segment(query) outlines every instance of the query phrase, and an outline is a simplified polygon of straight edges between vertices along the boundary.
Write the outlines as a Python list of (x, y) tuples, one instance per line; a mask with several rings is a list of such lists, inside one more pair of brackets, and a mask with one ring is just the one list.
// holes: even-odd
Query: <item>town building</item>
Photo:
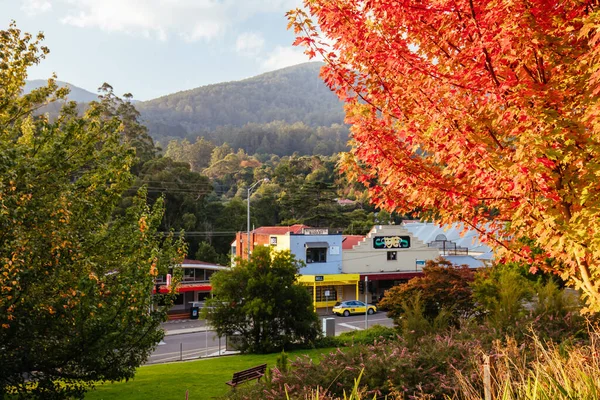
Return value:
[[(342, 233), (325, 228), (314, 228), (300, 224), (287, 227), (270, 226), (257, 228), (250, 232), (250, 253), (257, 246), (267, 246), (276, 251), (289, 250), (294, 257), (305, 264), (300, 270), (299, 282), (307, 286), (313, 298), (316, 307), (332, 307), (338, 301), (348, 298), (356, 298), (358, 287), (358, 274), (342, 274)], [(247, 240), (248, 232), (238, 232), (232, 246), (231, 254), (237, 257), (246, 258), (248, 251)]]
[[(212, 290), (210, 281), (210, 277), (214, 272), (229, 268), (217, 264), (194, 260), (185, 259), (182, 264), (176, 267), (182, 269), (182, 274), (181, 281), (177, 288), (178, 294), (169, 313), (179, 313), (188, 312), (191, 308), (193, 303), (202, 301), (209, 297)], [(154, 291), (158, 288), (161, 293), (168, 293), (167, 276), (158, 276), (155, 281), (156, 285)]]
[(347, 274), (359, 274), (359, 281), (367, 281), (366, 287), (360, 292), (361, 298), (366, 291), (368, 300), (374, 302), (381, 298), (386, 290), (396, 285), (407, 282), (411, 278), (422, 275), (422, 269), (427, 260), (434, 260), (441, 257), (456, 265), (466, 265), (470, 268), (482, 268), (493, 259), (492, 249), (480, 241), (478, 233), (472, 230), (466, 230), (459, 224), (445, 226), (429, 223), (411, 221), (400, 225), (377, 225), (365, 236), (352, 235), (343, 237), (343, 272)]
[[(332, 307), (336, 302), (356, 299), (377, 302), (387, 289), (421, 275), (426, 261), (443, 257), (455, 265), (467, 265), (471, 268), (483, 267), (492, 257), (491, 249), (480, 241), (476, 232), (463, 230), (459, 225), (446, 226), (412, 221), (401, 225), (377, 225), (366, 235), (342, 235), (327, 228), (314, 228), (301, 224), (284, 227), (278, 226), (261, 227), (250, 231), (250, 254), (256, 246), (266, 246), (276, 251), (289, 250), (294, 257), (306, 264), (300, 269), (298, 282), (307, 287), (313, 298), (316, 308)], [(237, 232), (235, 241), (231, 245), (232, 258), (246, 258), (248, 253), (248, 232)]]
[(406, 282), (413, 277), (422, 275), (422, 268), (427, 260), (436, 259), (440, 255), (438, 249), (430, 247), (401, 225), (377, 225), (364, 237), (354, 235), (345, 238), (343, 248), (343, 272), (349, 274), (359, 274), (359, 280), (368, 282), (365, 289), (368, 302), (376, 302), (386, 290), (398, 284)]

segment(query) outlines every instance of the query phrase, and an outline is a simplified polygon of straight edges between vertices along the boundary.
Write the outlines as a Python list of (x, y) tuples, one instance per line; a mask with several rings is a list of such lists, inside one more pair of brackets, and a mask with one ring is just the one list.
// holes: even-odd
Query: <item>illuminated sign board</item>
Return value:
[(377, 236), (373, 238), (373, 247), (376, 249), (397, 249), (410, 248), (410, 236)]

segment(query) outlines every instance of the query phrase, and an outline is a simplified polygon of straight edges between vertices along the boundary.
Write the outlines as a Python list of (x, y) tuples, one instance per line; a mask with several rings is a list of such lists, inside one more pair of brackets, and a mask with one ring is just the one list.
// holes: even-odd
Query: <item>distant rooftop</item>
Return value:
[(280, 235), (284, 235), (290, 233), (296, 234), (301, 233), (304, 228), (310, 228), (309, 226), (301, 224), (296, 224), (291, 226), (265, 226), (254, 229), (251, 233), (258, 234)]
[(485, 267), (485, 263), (481, 260), (475, 258), (471, 256), (457, 255), (447, 255), (442, 257), (450, 262), (454, 265), (459, 266), (466, 265), (470, 268), (480, 268)]
[[(469, 254), (474, 253), (480, 254), (483, 253), (491, 253), (492, 249), (488, 246), (480, 241), (478, 232), (471, 229), (464, 230), (463, 224), (457, 223), (450, 225), (439, 225), (434, 223), (411, 221), (405, 221), (402, 225), (416, 237), (428, 244), (437, 241), (448, 241), (453, 242), (459, 247), (468, 248)], [(464, 231), (463, 235), (460, 234)]]
[(351, 249), (366, 237), (362, 235), (343, 235), (342, 245), (342, 249), (345, 250), (349, 250)]

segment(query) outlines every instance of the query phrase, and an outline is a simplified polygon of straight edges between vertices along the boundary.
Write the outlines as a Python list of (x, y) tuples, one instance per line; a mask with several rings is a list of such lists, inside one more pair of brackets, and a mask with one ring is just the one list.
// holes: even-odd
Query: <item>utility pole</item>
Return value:
[[(256, 182), (250, 186), (248, 187), (247, 192), (247, 258), (249, 261), (251, 249), (250, 244), (250, 199), (252, 190), (261, 183), (264, 182), (268, 182), (269, 180), (267, 177)], [(242, 248), (242, 257), (243, 255), (243, 246)]]
[(365, 313), (365, 330), (368, 329), (368, 311), (369, 311), (367, 299), (368, 297), (368, 276), (365, 276), (365, 283), (364, 287), (365, 297), (365, 308), (366, 306)]

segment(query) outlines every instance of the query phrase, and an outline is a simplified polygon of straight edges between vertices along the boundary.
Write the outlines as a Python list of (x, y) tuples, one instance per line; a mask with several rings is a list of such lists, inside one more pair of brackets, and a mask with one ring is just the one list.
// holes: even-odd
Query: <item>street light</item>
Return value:
[(250, 256), (250, 198), (252, 190), (260, 184), (264, 182), (268, 182), (269, 180), (267, 177), (256, 182), (249, 187), (248, 186), (247, 193), (247, 257), (249, 260)]

